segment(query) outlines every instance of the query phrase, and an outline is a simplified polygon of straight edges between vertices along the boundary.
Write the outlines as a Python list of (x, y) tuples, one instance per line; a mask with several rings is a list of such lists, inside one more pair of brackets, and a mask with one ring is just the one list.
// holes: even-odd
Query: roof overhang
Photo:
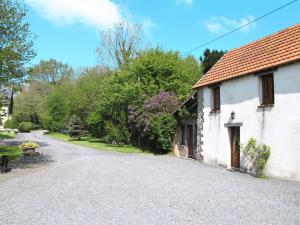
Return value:
[(176, 115), (180, 110), (181, 108), (186, 106), (189, 107), (193, 105), (196, 100), (197, 102), (197, 92), (195, 92), (189, 96), (176, 110), (172, 113), (172, 115)]

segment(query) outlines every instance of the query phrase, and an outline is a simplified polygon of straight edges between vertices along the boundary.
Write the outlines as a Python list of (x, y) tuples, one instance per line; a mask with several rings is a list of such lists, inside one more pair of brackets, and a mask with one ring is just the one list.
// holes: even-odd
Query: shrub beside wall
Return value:
[(247, 145), (242, 148), (243, 155), (252, 163), (253, 167), (253, 174), (257, 177), (264, 177), (264, 170), (271, 153), (270, 151), (270, 147), (266, 145), (258, 145), (256, 140), (253, 138), (252, 138), (248, 141)]
[(161, 153), (166, 153), (170, 151), (172, 147), (172, 142), (174, 131), (176, 126), (176, 122), (175, 118), (171, 115), (158, 115), (160, 116), (155, 116), (151, 121), (149, 125), (148, 137), (151, 142), (152, 147), (158, 151), (163, 152)]

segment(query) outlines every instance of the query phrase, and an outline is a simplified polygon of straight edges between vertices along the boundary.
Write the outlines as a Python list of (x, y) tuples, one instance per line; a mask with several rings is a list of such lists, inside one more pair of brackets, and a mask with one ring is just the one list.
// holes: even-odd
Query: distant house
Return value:
[(0, 129), (3, 129), (4, 123), (9, 119), (13, 112), (13, 90), (9, 88), (1, 88), (1, 93), (2, 105), (3, 105), (1, 109), (0, 110)]
[[(271, 154), (265, 171), (268, 176), (286, 178), (300, 181), (300, 23), (291, 27), (228, 52), (216, 63), (214, 67), (203, 76), (193, 87), (197, 94), (197, 116), (197, 134), (191, 133), (198, 138), (192, 151), (187, 154), (181, 154), (185, 156), (192, 155), (197, 155), (196, 159), (202, 160), (206, 163), (245, 170), (249, 169), (243, 162), (243, 157), (240, 147), (240, 143), (245, 145), (252, 136), (260, 143), (269, 145), (271, 149)], [(187, 127), (180, 130), (178, 126), (174, 141), (174, 152), (180, 156), (180, 151), (186, 151), (186, 146), (190, 143), (186, 140), (192, 139), (190, 132), (191, 128)], [(178, 115), (183, 106), (174, 113), (177, 117), (180, 125), (181, 120)]]

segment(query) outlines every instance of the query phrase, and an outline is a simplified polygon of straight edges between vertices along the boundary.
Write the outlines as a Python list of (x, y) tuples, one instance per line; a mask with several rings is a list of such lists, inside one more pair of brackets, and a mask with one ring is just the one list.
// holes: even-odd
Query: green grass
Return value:
[(49, 133), (51, 134), (47, 134), (47, 136), (54, 138), (83, 146), (94, 148), (100, 150), (111, 151), (125, 153), (151, 153), (148, 151), (137, 147), (125, 145), (113, 145), (104, 143), (95, 138), (87, 137), (83, 137), (82, 140), (71, 139), (68, 135), (63, 134), (59, 133)]
[(0, 139), (11, 139), (16, 137), (16, 134), (13, 132), (0, 132)]
[(8, 146), (0, 145), (0, 157), (4, 156), (2, 155), (7, 155), (9, 160), (12, 160), (16, 158), (21, 154), (21, 150), (17, 147), (12, 146)]

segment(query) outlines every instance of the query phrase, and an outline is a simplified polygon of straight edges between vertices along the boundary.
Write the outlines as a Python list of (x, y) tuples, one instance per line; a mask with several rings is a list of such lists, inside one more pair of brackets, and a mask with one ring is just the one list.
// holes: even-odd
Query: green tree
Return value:
[(32, 122), (36, 124), (40, 124), (42, 106), (45, 100), (49, 93), (50, 93), (54, 90), (54, 86), (48, 83), (42, 82), (32, 82), (28, 85), (24, 86), (22, 91), (15, 97), (14, 112), (14, 117), (17, 117), (19, 122), (26, 121), (28, 121)]
[(96, 136), (99, 133), (103, 134), (104, 121), (102, 119), (99, 111), (103, 111), (104, 106), (103, 106), (108, 97), (106, 94), (110, 88), (109, 82), (112, 78), (111, 74), (106, 70), (102, 68), (91, 68), (89, 69), (83, 69), (80, 74), (76, 79), (66, 80), (60, 84), (54, 85), (54, 89), (46, 98), (45, 102), (42, 106), (42, 118), (45, 128), (52, 130), (60, 130), (65, 127), (69, 119), (74, 115), (78, 116), (82, 122), (83, 121), (89, 125), (87, 128)]
[[(106, 93), (105, 102), (101, 107), (99, 120), (109, 120), (116, 126), (121, 123), (129, 129), (129, 110), (135, 113), (142, 115), (142, 117), (138, 116), (139, 121), (144, 115), (144, 105), (146, 101), (163, 91), (174, 93), (178, 99), (183, 100), (190, 95), (192, 85), (198, 80), (201, 75), (201, 68), (197, 60), (190, 56), (185, 58), (181, 57), (178, 52), (167, 51), (166, 52), (158, 48), (154, 49), (149, 49), (141, 53), (128, 65), (123, 67), (116, 73), (109, 86), (109, 90)], [(139, 131), (136, 131), (134, 136), (140, 136)], [(141, 124), (147, 124), (147, 122), (141, 120)], [(126, 117), (123, 116), (125, 113)]]
[(202, 64), (203, 72), (205, 75), (215, 64), (226, 52), (221, 50), (221, 51), (216, 50), (212, 50), (206, 49), (203, 54), (203, 57), (200, 57), (200, 60)]
[[(110, 143), (126, 144), (135, 143), (138, 133), (142, 134), (142, 140), (141, 144), (145, 143), (150, 145), (160, 151), (166, 151), (170, 150), (172, 131), (174, 123), (169, 114), (178, 106), (179, 100), (183, 100), (190, 95), (192, 85), (198, 80), (201, 75), (201, 67), (198, 61), (192, 57), (183, 57), (177, 52), (167, 51), (157, 48), (141, 52), (127, 64), (112, 72), (100, 67), (81, 70), (80, 75), (69, 80), (65, 80), (56, 84), (50, 94), (46, 95), (41, 107), (41, 119), (45, 128), (55, 131), (60, 131), (66, 128), (70, 119), (75, 116), (85, 124), (87, 130), (94, 136), (102, 138)], [(159, 107), (154, 109), (156, 100), (159, 102)], [(165, 96), (164, 92), (168, 92), (166, 99), (161, 97)]]
[(55, 86), (54, 85), (54, 90), (50, 94), (46, 96), (42, 105), (41, 106), (41, 116), (43, 127), (52, 131), (60, 131), (66, 128), (68, 122), (72, 115), (71, 112), (74, 102), (72, 102), (72, 97), (74, 94), (75, 87), (74, 83), (70, 81), (67, 81)]
[(158, 48), (154, 49), (150, 49), (140, 53), (138, 57), (133, 60), (131, 64), (117, 73), (116, 79), (115, 83), (123, 83), (125, 93), (121, 96), (128, 96), (135, 103), (141, 106), (143, 105), (144, 101), (159, 93), (161, 91), (166, 91), (174, 93), (181, 100), (186, 99), (190, 94), (192, 90), (191, 87), (201, 76), (201, 67), (195, 58), (191, 56), (184, 58), (177, 52), (169, 51), (166, 52)]
[(29, 23), (25, 21), (27, 12), (25, 8), (17, 1), (13, 0), (0, 0), (0, 67), (0, 86), (5, 85), (9, 82), (16, 79), (20, 79), (24, 77), (26, 73), (24, 66), (27, 63), (35, 56), (35, 52), (33, 48), (33, 41), (35, 37), (30, 31)]
[(85, 127), (84, 123), (80, 120), (80, 118), (74, 115), (75, 116), (72, 116), (69, 122), (68, 128), (69, 136), (72, 138), (77, 138), (75, 139), (80, 140), (82, 136), (84, 136), (86, 133)]
[[(56, 60), (52, 59), (46, 61), (43, 60), (38, 64), (30, 68), (30, 82), (24, 85), (19, 93), (15, 99), (15, 111), (14, 115), (18, 122), (27, 121), (37, 124), (43, 124), (43, 117), (47, 119), (44, 106), (48, 106), (46, 102), (48, 95), (52, 93), (61, 83), (71, 82), (73, 71), (71, 67)], [(65, 90), (60, 93), (64, 96), (63, 92), (68, 93), (68, 90)]]
[(68, 65), (54, 59), (51, 59), (47, 60), (41, 60), (38, 64), (34, 66), (29, 69), (29, 80), (32, 81), (40, 81), (47, 82), (52, 84), (56, 84), (63, 81), (63, 80), (70, 79), (73, 75), (73, 69)]

